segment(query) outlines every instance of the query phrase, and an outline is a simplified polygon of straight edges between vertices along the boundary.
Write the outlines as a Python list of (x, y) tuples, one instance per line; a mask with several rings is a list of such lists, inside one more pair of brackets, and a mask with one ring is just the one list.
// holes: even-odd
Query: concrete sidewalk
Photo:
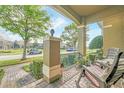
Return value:
[[(3, 55), (5, 56), (0, 56), (0, 60), (8, 60), (21, 59), (22, 57), (22, 55), (5, 55), (7, 56)], [(27, 59), (28, 58), (34, 57), (43, 56), (42, 54), (38, 54), (36, 55), (27, 55)]]

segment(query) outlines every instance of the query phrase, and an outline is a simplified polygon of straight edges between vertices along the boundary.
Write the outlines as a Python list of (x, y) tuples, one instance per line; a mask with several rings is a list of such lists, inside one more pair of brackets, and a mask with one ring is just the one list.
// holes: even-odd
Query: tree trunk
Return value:
[(23, 54), (22, 58), (23, 60), (26, 59), (26, 54), (27, 44), (28, 40), (24, 40), (24, 45), (23, 50)]
[(76, 49), (76, 42), (73, 42), (73, 48)]

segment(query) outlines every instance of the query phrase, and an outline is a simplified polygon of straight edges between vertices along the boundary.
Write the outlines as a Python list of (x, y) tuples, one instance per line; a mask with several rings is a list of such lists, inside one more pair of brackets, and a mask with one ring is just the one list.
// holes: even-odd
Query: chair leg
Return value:
[(78, 80), (75, 81), (76, 83), (77, 88), (80, 88), (79, 81), (80, 83), (81, 78), (85, 76), (85, 70), (83, 68), (82, 70), (78, 79)]
[(121, 83), (121, 88), (124, 88), (123, 83), (124, 85), (124, 79)]
[(114, 85), (121, 79), (119, 78), (123, 78), (124, 77), (123, 73), (113, 84)]
[(121, 83), (122, 88), (124, 88), (124, 74), (123, 72), (122, 79), (123, 79)]

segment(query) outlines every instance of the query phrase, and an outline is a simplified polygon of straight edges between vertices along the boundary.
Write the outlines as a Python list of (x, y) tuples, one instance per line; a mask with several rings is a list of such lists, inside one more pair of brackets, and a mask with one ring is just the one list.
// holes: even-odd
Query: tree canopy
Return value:
[(79, 30), (77, 29), (77, 25), (74, 23), (71, 24), (65, 27), (63, 32), (62, 33), (61, 37), (63, 41), (65, 41), (67, 46), (74, 47), (75, 49), (76, 45), (77, 41), (78, 43), (78, 34)]
[(24, 41), (24, 48), (23, 57), (24, 59), (26, 54), (26, 50), (27, 42), (32, 38), (38, 38), (43, 36), (47, 33), (45, 31), (49, 28), (50, 24), (50, 18), (47, 13), (47, 12), (42, 9), (42, 6), (30, 5), (14, 5), (16, 6), (12, 5), (14, 6), (0, 6), (0, 26), (8, 31), (11, 31), (12, 33), (19, 34), (22, 38)]
[(103, 46), (103, 37), (104, 36), (101, 35), (97, 36), (91, 41), (89, 45), (89, 49), (96, 49), (104, 47)]

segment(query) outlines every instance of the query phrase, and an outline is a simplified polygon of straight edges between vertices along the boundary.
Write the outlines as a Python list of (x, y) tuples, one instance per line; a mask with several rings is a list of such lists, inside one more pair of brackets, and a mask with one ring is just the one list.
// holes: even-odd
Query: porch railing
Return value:
[(61, 59), (60, 57), (61, 63), (62, 64), (64, 65), (64, 68), (66, 68), (72, 65), (74, 65), (77, 61), (79, 57), (79, 52), (67, 52), (69, 53), (65, 53), (61, 54)]

